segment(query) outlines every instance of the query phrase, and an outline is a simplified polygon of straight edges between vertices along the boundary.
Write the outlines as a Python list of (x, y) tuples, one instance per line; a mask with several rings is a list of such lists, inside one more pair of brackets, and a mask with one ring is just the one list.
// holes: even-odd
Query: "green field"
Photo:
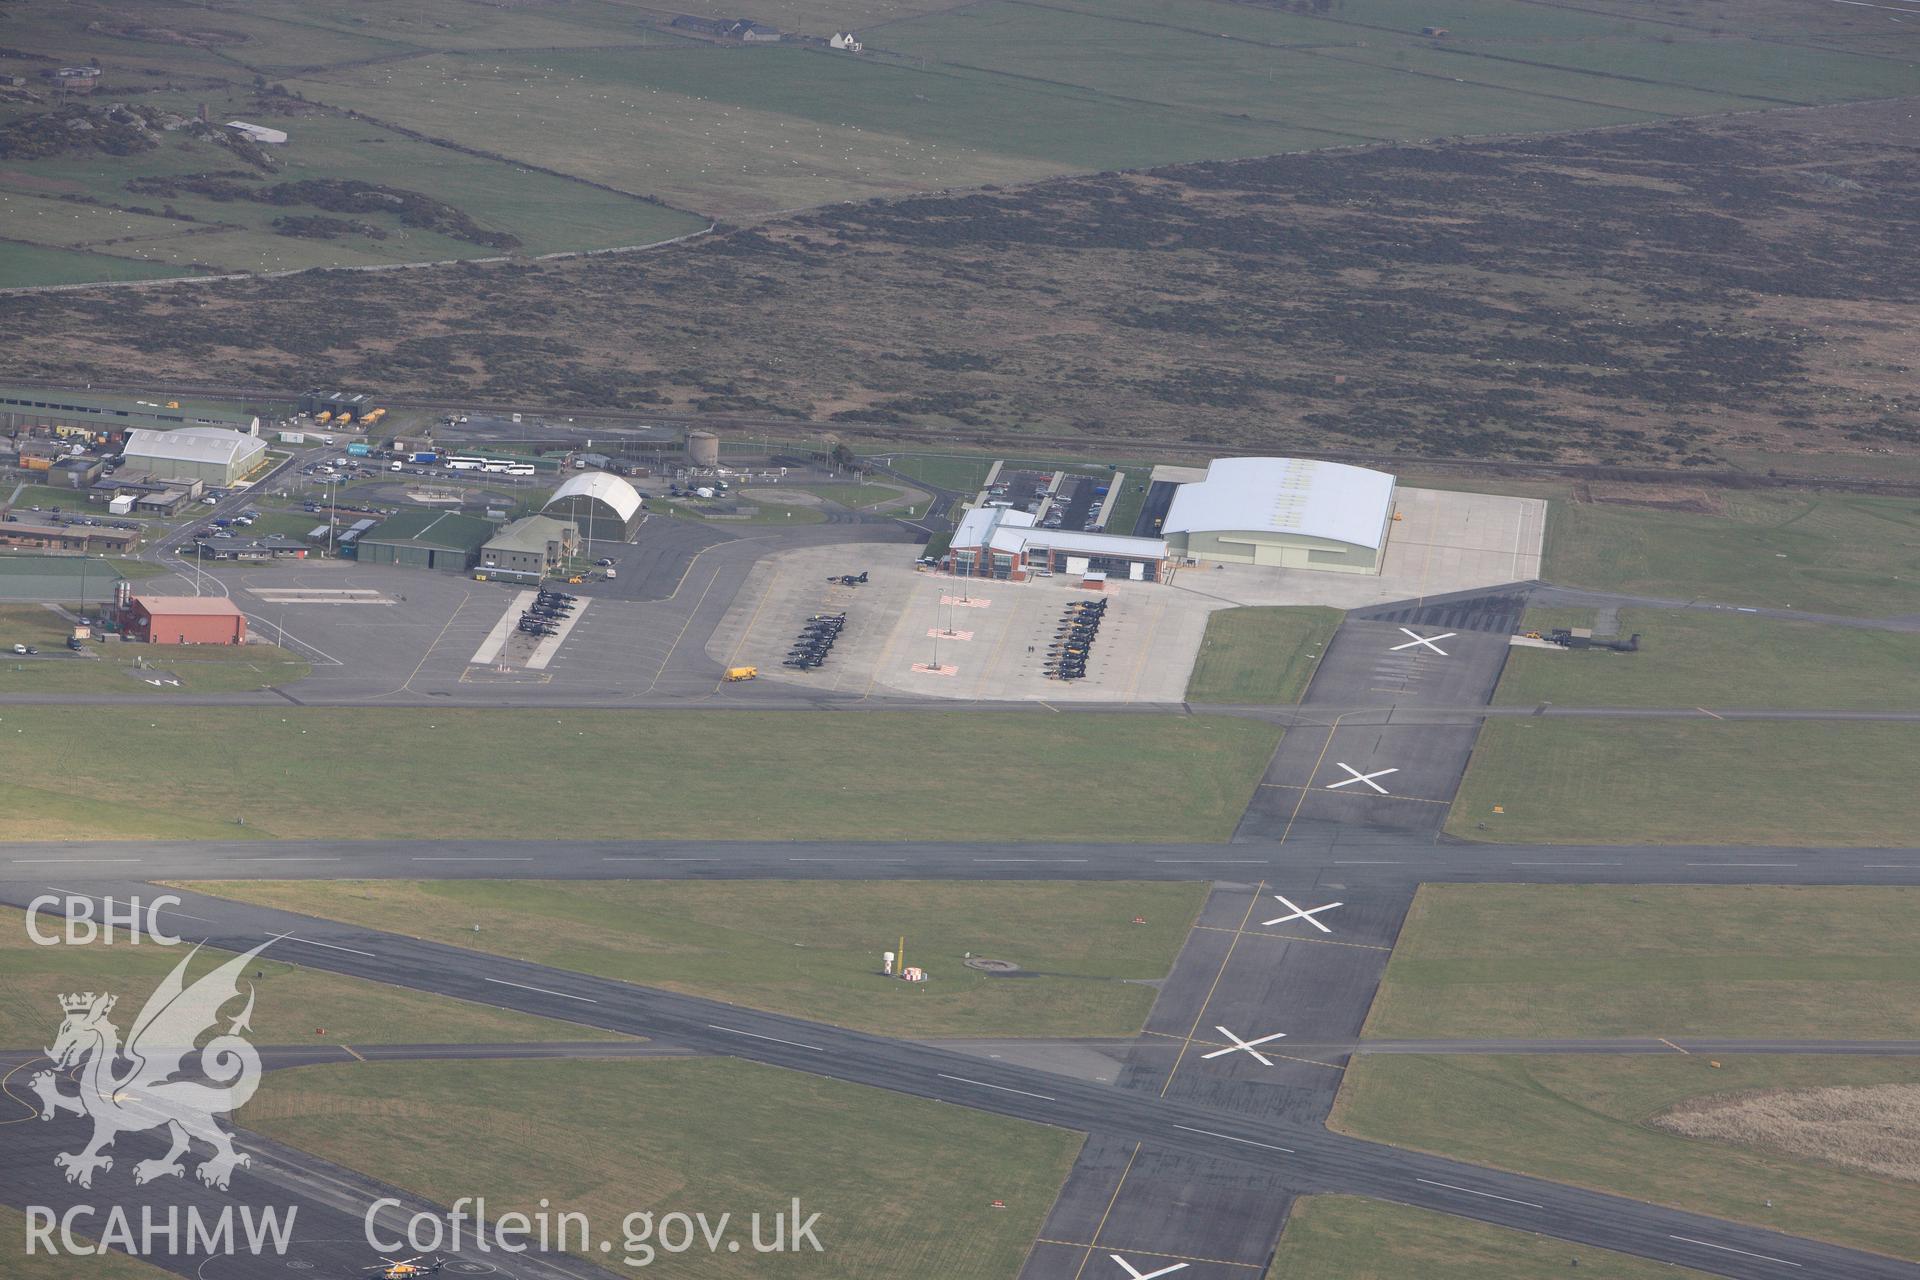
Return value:
[(611, 1239), (615, 1251), (590, 1256), (622, 1275), (622, 1221), (630, 1212), (732, 1214), (743, 1239), (751, 1213), (770, 1215), (799, 1196), (821, 1246), (768, 1259), (749, 1250), (658, 1257), (678, 1277), (737, 1277), (777, 1269), (782, 1276), (885, 1280), (914, 1276), (999, 1280), (1016, 1273), (1080, 1147), (1080, 1135), (933, 1102), (730, 1059), (631, 1062), (487, 1063), (394, 1063), (302, 1069), (270, 1076), (244, 1114), (248, 1127), (447, 1205), (462, 1196), (484, 1196), (493, 1215), (542, 1203), (588, 1215), (594, 1240)]
[[(0, 839), (255, 839), (325, 834), (338, 839), (454, 838), (549, 839), (562, 827), (572, 838), (649, 838), (843, 840), (923, 839), (931, 829), (974, 840), (1226, 840), (1278, 739), (1275, 727), (1230, 717), (1081, 717), (1047, 713), (891, 712), (837, 716), (767, 713), (307, 709), (175, 707), (132, 716), (109, 708), (9, 708), (0, 725), (27, 740), (86, 742), (85, 752), (33, 753), (12, 763), (0, 785)], [(1050, 792), (1021, 784), (1040, 760), (1053, 769), (1102, 778), (1107, 795), (1099, 807), (1062, 806)], [(498, 753), (512, 743), (515, 768), (488, 771), (484, 786), (459, 782)], [(964, 772), (928, 766), (930, 741), (947, 757), (973, 762)], [(210, 769), (200, 749), (242, 743)], [(445, 778), (447, 785), (420, 786), (422, 777)]]
[[(440, 882), (370, 881), (240, 881), (194, 884), (200, 891), (319, 916), (895, 1036), (1127, 1036), (1138, 1033), (1155, 992), (1143, 984), (1166, 976), (1207, 891), (1199, 884), (1014, 884), (927, 882), (617, 882), (460, 880)], [(907, 957), (933, 976), (924, 986), (880, 978), (881, 954), (905, 936)], [(1034, 976), (1000, 979), (963, 966), (966, 954), (1013, 961)]]
[(1338, 1131), (1659, 1203), (1912, 1259), (1920, 1257), (1920, 1185), (1849, 1172), (1739, 1144), (1687, 1138), (1649, 1126), (1646, 1119), (1686, 1099), (1751, 1090), (1920, 1081), (1920, 1061), (1887, 1058), (1739, 1056), (1715, 1063), (1702, 1055), (1664, 1056), (1361, 1056), (1349, 1068), (1329, 1124)]
[(1135, 524), (1145, 503), (1150, 484), (1150, 467), (1136, 470), (1128, 469), (1123, 472), (1122, 491), (1114, 500), (1106, 522), (1106, 530), (1114, 534), (1126, 536), (1133, 534)]
[(740, 499), (737, 511), (724, 512), (717, 506), (698, 499), (656, 498), (649, 509), (655, 514), (673, 518), (703, 520), (723, 525), (750, 524), (809, 524), (826, 522), (826, 514), (818, 504), (807, 503), (763, 502), (751, 499)]
[(1262, 154), (1360, 141), (1587, 127), (1668, 116), (1913, 92), (1920, 78), (1906, 61), (1765, 41), (1745, 30), (1718, 32), (1509, 3), (1468, 4), (1460, 30), (1443, 43), (1418, 37), (1433, 13), (1391, 3), (1374, 15), (1282, 13), (1205, 0), (1044, 5), (1005, 0), (889, 22), (874, 40), (887, 54), (855, 58), (790, 47), (746, 49), (695, 45), (598, 49), (524, 41), (496, 49), (330, 68), (290, 79), (309, 98), (540, 163), (708, 213), (738, 217), (835, 199), (1037, 177), (1049, 173)]
[(850, 483), (821, 483), (795, 486), (777, 486), (781, 488), (794, 488), (856, 511), (892, 506), (906, 495), (903, 489), (882, 483), (868, 484)]
[(942, 489), (961, 492), (970, 496), (983, 486), (992, 466), (993, 458), (952, 455), (903, 454), (899, 455), (884, 455), (888, 465), (905, 475)]
[[(56, 49), (65, 60), (94, 45), (124, 100), (188, 117), (204, 102), (213, 120), (250, 119), (287, 130), (291, 142), (269, 152), (280, 165), (254, 185), (345, 178), (422, 192), (471, 216), (484, 229), (518, 236), (518, 253), (533, 254), (646, 244), (699, 229), (705, 220), (643, 200), (472, 152), (449, 149), (343, 113), (258, 93), (252, 77), (342, 60), (403, 56), (414, 49), (405, 32), (442, 50), (496, 34), (524, 47), (678, 44), (672, 36), (649, 33), (613, 6), (584, 1), (486, 24), (439, 0), (440, 18), (396, 18), (385, 35), (371, 36), (365, 17), (344, 9), (326, 20), (283, 6), (281, 14), (221, 12), (219, 27), (237, 41), (217, 53), (182, 42), (107, 37), (43, 5), (8, 24), (16, 47)], [(237, 157), (219, 144), (174, 131), (158, 147), (109, 157), (86, 151), (10, 160), (0, 186), (0, 208), (15, 244), (0, 251), (0, 286), (158, 277), (192, 271), (280, 270), (493, 256), (503, 250), (408, 224), (384, 212), (355, 212), (348, 219), (376, 228), (319, 239), (277, 232), (275, 218), (334, 212), (312, 204), (224, 200), (182, 189), (166, 194), (130, 191), (128, 181), (235, 171)], [(115, 17), (179, 23), (177, 8), (152, 2), (120, 5)], [(138, 72), (150, 57), (167, 75), (142, 81)], [(173, 75), (205, 76), (189, 89), (171, 82)], [(447, 37), (463, 29), (467, 41)]]
[(450, 138), (716, 216), (738, 219), (863, 195), (1029, 180), (1066, 171), (1143, 166), (1206, 156), (1245, 157), (1324, 144), (1325, 136), (1287, 125), (1150, 102), (1125, 102), (1103, 93), (946, 64), (919, 68), (903, 61), (842, 57), (793, 47), (729, 48), (705, 46), (427, 57), (344, 69), (289, 80), (310, 98), (438, 137)]
[(1489, 720), (1482, 729), (1448, 820), (1448, 832), (1467, 839), (1548, 843), (1904, 845), (1913, 837), (1912, 762), (1920, 751), (1920, 725), (1889, 723), (1525, 718)]
[[(169, 278), (187, 274), (185, 269), (164, 263), (135, 260), (112, 255), (50, 247), (6, 240), (0, 242), (0, 287), (68, 285), (113, 281)], [(143, 1265), (126, 1260), (126, 1266)]]
[[(1493, 698), (1496, 704), (1522, 705), (1548, 701), (1567, 706), (1865, 709), (1920, 708), (1920, 634), (1772, 620), (1734, 613), (1706, 613), (1656, 609), (1623, 609), (1619, 615), (1619, 635), (1642, 634), (1639, 652), (1512, 650)], [(1590, 626), (1592, 610), (1580, 610), (1544, 623), (1529, 610), (1527, 626)]]
[(56, 508), (68, 512), (93, 510), (104, 511), (103, 507), (89, 502), (86, 492), (65, 486), (28, 483), (5, 487), (0, 493), (6, 500), (5, 505), (24, 517), (35, 507), (49, 512)]
[(1704, 1277), (1705, 1273), (1407, 1206), (1344, 1195), (1310, 1195), (1295, 1200), (1266, 1280), (1527, 1280), (1577, 1265), (1585, 1278), (1609, 1280)]
[[(288, 943), (273, 947), (248, 968), (248, 981), (258, 993), (251, 1024), (256, 1044), (502, 1043), (528, 1041), (581, 1041), (626, 1039), (601, 1030), (299, 967)], [(188, 952), (186, 946), (129, 945), (123, 933), (111, 944), (40, 946), (29, 939), (23, 911), (0, 907), (0, 962), (9, 979), (0, 992), (0, 1047), (23, 1048), (50, 1045), (61, 1018), (58, 996), (77, 990), (112, 991), (121, 997), (115, 1020), (126, 1033), (146, 996)], [(211, 951), (195, 961), (190, 972), (196, 978), (231, 957)], [(42, 934), (57, 934), (61, 928), (57, 913), (40, 921)], [(162, 917), (162, 926), (186, 932), (182, 921)]]
[[(695, 230), (706, 216), (739, 220), (837, 201), (1039, 179), (1056, 174), (1263, 155), (1372, 141), (1559, 130), (1844, 99), (1900, 97), (1920, 90), (1920, 40), (1838, 5), (1812, 14), (1773, 4), (1732, 24), (1703, 4), (1651, 16), (1490, 0), (1455, 0), (1441, 15), (1414, 0), (1357, 0), (1314, 14), (1206, 0), (999, 0), (956, 8), (881, 0), (769, 0), (754, 16), (806, 36), (852, 27), (874, 37), (859, 57), (789, 44), (750, 47), (699, 40), (667, 28), (667, 12), (592, 0), (488, 8), (443, 0), (369, 12), (345, 0), (226, 7), (189, 25), (176, 4), (131, 0), (107, 12), (27, 4), (9, 20), (9, 46), (71, 62), (91, 55), (107, 68), (103, 94), (185, 115), (205, 101), (214, 120), (251, 119), (287, 129), (278, 179), (351, 178), (419, 190), (521, 240), (523, 254), (640, 244)], [(321, 208), (128, 193), (128, 178), (232, 170), (237, 156), (176, 129), (156, 148), (108, 158), (92, 152), (18, 159), (0, 182), (0, 208), (27, 249), (0, 257), (0, 282), (27, 284), (145, 276), (193, 267), (258, 270), (487, 256), (494, 251), (378, 213), (356, 216), (374, 225), (321, 240), (275, 233), (274, 217)], [(1418, 34), (1438, 17), (1450, 24), (1444, 41)], [(30, 74), (35, 65), (0, 53), (0, 67)]]
[[(34, 1253), (30, 1255), (25, 1252), (27, 1217), (10, 1206), (0, 1205), (0, 1239), (8, 1257), (10, 1280), (71, 1280), (78, 1273), (83, 1273), (91, 1280), (162, 1280), (171, 1274), (150, 1263), (111, 1251), (79, 1261), (61, 1254)], [(75, 1235), (91, 1240), (85, 1233), (76, 1228)], [(60, 1237), (56, 1228), (53, 1238), (57, 1245)]]
[(1903, 887), (1428, 885), (1421, 887), (1402, 929), (1366, 1026), (1366, 1035), (1397, 1038), (1766, 1037), (1920, 1039), (1920, 940), (1912, 929), (1920, 890)]
[(1185, 697), (1189, 703), (1218, 704), (1295, 704), (1303, 696), (1319, 660), (1345, 614), (1331, 608), (1278, 606), (1232, 608), (1211, 613)]
[[(243, 692), (291, 683), (309, 674), (311, 665), (295, 654), (272, 644), (249, 644), (240, 646), (131, 644), (109, 637), (87, 642), (91, 657), (73, 655), (64, 647), (73, 625), (51, 610), (32, 604), (0, 605), (0, 646), (23, 642), (40, 649), (41, 657), (28, 658), (0, 652), (0, 693), (103, 693), (167, 695), (184, 692), (205, 693)], [(103, 600), (111, 586), (106, 583), (94, 601)], [(149, 680), (177, 682), (156, 685)]]
[(1871, 617), (1920, 613), (1920, 500), (1826, 495), (1740, 494), (1728, 495), (1724, 515), (1681, 513), (1595, 503), (1555, 502), (1550, 506), (1543, 577), (1554, 584), (1641, 595)]
[(171, 571), (154, 562), (64, 555), (0, 554), (0, 599), (38, 607), (42, 601), (73, 605), (91, 605), (110, 599), (114, 584), (121, 578), (136, 580), (163, 576)]

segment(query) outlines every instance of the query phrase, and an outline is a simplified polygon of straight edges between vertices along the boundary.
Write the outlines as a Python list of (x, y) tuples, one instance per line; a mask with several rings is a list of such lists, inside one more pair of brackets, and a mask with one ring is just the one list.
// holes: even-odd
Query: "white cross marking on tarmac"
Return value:
[(1319, 914), (1331, 910), (1343, 905), (1340, 901), (1311, 909), (1303, 909), (1280, 894), (1273, 894), (1274, 899), (1289, 909), (1292, 914), (1268, 920), (1262, 922), (1263, 927), (1276, 925), (1298, 919), (1304, 921), (1324, 933), (1331, 933), (1331, 929), (1313, 917)]
[(1336, 762), (1340, 768), (1346, 771), (1350, 777), (1328, 785), (1326, 789), (1336, 789), (1350, 785), (1355, 782), (1363, 782), (1374, 791), (1383, 795), (1389, 794), (1386, 789), (1373, 781), (1374, 778), (1397, 772), (1397, 767), (1386, 768), (1369, 773), (1362, 773), (1344, 762)]
[(1204, 1059), (1212, 1059), (1238, 1052), (1244, 1051), (1266, 1066), (1274, 1065), (1270, 1059), (1258, 1052), (1257, 1046), (1285, 1037), (1286, 1033), (1275, 1033), (1250, 1040), (1244, 1040), (1223, 1026), (1216, 1025), (1215, 1030), (1234, 1043), (1230, 1046), (1202, 1055)]
[(1445, 633), (1432, 637), (1423, 637), (1407, 627), (1399, 627), (1400, 631), (1411, 638), (1408, 642), (1390, 647), (1389, 652), (1401, 651), (1423, 645), (1440, 656), (1448, 656), (1445, 650), (1439, 648), (1435, 641), (1451, 638), (1459, 633)]
[(1134, 1267), (1128, 1260), (1117, 1254), (1109, 1254), (1110, 1258), (1122, 1267), (1133, 1280), (1155, 1280), (1181, 1270), (1187, 1269), (1188, 1263), (1181, 1262), (1150, 1272), (1143, 1273)]

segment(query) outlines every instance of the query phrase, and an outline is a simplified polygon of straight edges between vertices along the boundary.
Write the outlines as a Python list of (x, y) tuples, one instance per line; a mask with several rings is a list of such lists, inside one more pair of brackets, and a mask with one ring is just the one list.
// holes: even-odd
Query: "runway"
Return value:
[[(9, 845), (0, 861), (0, 901), (19, 906), (44, 893), (153, 898), (151, 880), (360, 878), (1206, 880), (1215, 888), (1139, 1038), (1124, 1042), (919, 1043), (897, 1040), (189, 893), (166, 923), (181, 935), (238, 951), (274, 936), (273, 955), (320, 969), (648, 1038), (643, 1045), (356, 1046), (351, 1058), (726, 1055), (1083, 1132), (1087, 1143), (1021, 1273), (1026, 1280), (1118, 1274), (1109, 1258), (1128, 1257), (1142, 1274), (1178, 1263), (1183, 1280), (1262, 1275), (1293, 1196), (1330, 1190), (1373, 1196), (1730, 1276), (1920, 1277), (1911, 1263), (1331, 1134), (1323, 1125), (1345, 1059), (1356, 1053), (1711, 1053), (1914, 1054), (1914, 1042), (1678, 1040), (1359, 1040), (1359, 1031), (1414, 887), (1421, 883), (1920, 884), (1920, 849), (1497, 845), (1455, 843), (1438, 830), (1480, 725), (1488, 715), (1704, 715), (1701, 709), (1488, 708), (1516, 605), (1508, 592), (1362, 610), (1341, 627), (1302, 706), (1218, 709), (1293, 725), (1231, 844), (574, 841), (551, 844), (465, 840), (365, 843), (322, 840)], [(269, 1163), (275, 1193), (341, 1216), (343, 1172), (279, 1151)], [(683, 571), (666, 598), (668, 630), (692, 628), (713, 612), (705, 590), (746, 562), (719, 553), (710, 566)], [(672, 704), (709, 675), (677, 643), (661, 647), (650, 692), (627, 691), (625, 705)], [(64, 1185), (38, 1147), (0, 1171), (0, 1199), (41, 1204)], [(281, 1046), (264, 1052), (275, 1068), (343, 1060), (337, 1047)], [(380, 697), (389, 706), (441, 692), (430, 678)], [(1337, 901), (1341, 946), (1327, 946), (1315, 921)], [(785, 706), (756, 689), (720, 706)], [(1813, 719), (1828, 713), (1750, 711), (1722, 715)], [(632, 589), (663, 589), (664, 560)]]
[(670, 879), (1160, 881), (1265, 881), (1280, 888), (1409, 886), (1424, 883), (1920, 884), (1920, 847), (1491, 845), (1458, 843), (1430, 835), (1298, 822), (1284, 843), (1111, 845), (1078, 843), (1033, 844), (1011, 849), (1001, 843), (601, 841), (562, 841), (534, 846), (515, 841), (455, 840), (385, 842), (305, 841), (19, 843), (7, 845), (0, 875), (16, 893), (58, 885), (138, 880), (313, 879)]
[[(1174, 1158), (1245, 1167), (1267, 1186), (1295, 1194), (1320, 1191), (1350, 1192), (1424, 1207), (1733, 1276), (1916, 1277), (1920, 1266), (1832, 1245), (1343, 1137), (1311, 1124), (1181, 1097), (1113, 1087), (835, 1027), (194, 894), (186, 894), (169, 927), (187, 925), (217, 948), (243, 950), (276, 936), (275, 951), (306, 966), (602, 1028), (1083, 1132), (1103, 1143), (1138, 1143)], [(49, 1164), (9, 1161), (9, 1177), (32, 1182), (0, 1184), (11, 1202), (44, 1191)], [(125, 898), (140, 884), (95, 885), (94, 893)], [(1223, 1060), (1215, 1085), (1243, 1069), (1237, 1054)], [(25, 905), (19, 887), (9, 885), (0, 900)]]

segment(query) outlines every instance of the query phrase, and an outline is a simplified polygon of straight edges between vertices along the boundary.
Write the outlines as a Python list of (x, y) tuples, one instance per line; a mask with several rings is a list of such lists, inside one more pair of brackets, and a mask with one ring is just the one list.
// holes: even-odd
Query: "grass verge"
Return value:
[[(1774, 620), (1734, 614), (1629, 608), (1619, 613), (1620, 634), (1641, 633), (1642, 648), (1633, 654), (1516, 649), (1510, 654), (1494, 699), (1497, 704), (1522, 705), (1546, 700), (1564, 705), (1872, 709), (1920, 706), (1920, 682), (1910, 678), (1920, 667), (1920, 634)], [(1555, 626), (1589, 625), (1592, 610), (1581, 610), (1581, 619), (1548, 623)]]
[(1920, 613), (1920, 505), (1910, 499), (1744, 493), (1727, 498), (1723, 514), (1687, 513), (1593, 503), (1554, 502), (1550, 507), (1543, 577), (1550, 582), (1616, 592), (1871, 617)]
[(1909, 1258), (1920, 1258), (1920, 1186), (1852, 1173), (1741, 1145), (1690, 1139), (1651, 1127), (1647, 1118), (1689, 1098), (1738, 1090), (1849, 1084), (1911, 1083), (1920, 1080), (1920, 1063), (1910, 1059), (1746, 1056), (1724, 1060), (1717, 1069), (1706, 1057), (1514, 1056), (1358, 1057), (1346, 1075), (1329, 1124), (1342, 1132), (1789, 1232)]
[(293, 653), (274, 645), (215, 646), (211, 645), (176, 646), (123, 643), (117, 639), (97, 639), (88, 643), (93, 657), (70, 655), (64, 644), (73, 627), (57, 613), (38, 605), (0, 605), (0, 642), (32, 644), (42, 652), (37, 658), (0, 655), (0, 693), (111, 693), (163, 695), (172, 692), (214, 693), (248, 691), (288, 684), (309, 674), (311, 665)]
[(1295, 1201), (1267, 1280), (1399, 1280), (1416, 1275), (1421, 1280), (1527, 1280), (1576, 1265), (1593, 1280), (1645, 1280), (1704, 1277), (1705, 1273), (1412, 1207), (1345, 1195), (1310, 1195)]
[(1432, 885), (1422, 886), (1406, 918), (1368, 1020), (1366, 1034), (1387, 1037), (1501, 1037), (1695, 1036), (1920, 1039), (1920, 940), (1912, 930), (1920, 889), (1847, 886)]
[[(627, 1039), (604, 1031), (312, 970), (269, 958), (283, 948), (271, 948), (248, 969), (257, 994), (251, 1039), (258, 1044), (488, 1043)], [(0, 967), (8, 976), (0, 994), (0, 1048), (31, 1048), (49, 1045), (60, 1021), (59, 995), (77, 991), (112, 991), (120, 995), (116, 1019), (126, 1031), (151, 989), (187, 954), (185, 949), (152, 945), (100, 944), (40, 946), (29, 940), (22, 911), (0, 908)], [(211, 952), (195, 961), (190, 972), (196, 977), (230, 958), (225, 952)], [(39, 925), (45, 934), (59, 929), (56, 917)]]
[(152, 1264), (112, 1250), (105, 1250), (80, 1262), (64, 1254), (26, 1253), (27, 1216), (10, 1206), (0, 1205), (0, 1240), (18, 1243), (6, 1247), (9, 1280), (72, 1280), (76, 1273), (83, 1273), (91, 1280), (162, 1280), (171, 1274)]
[[(779, 882), (245, 881), (194, 884), (204, 892), (636, 982), (896, 1036), (1128, 1036), (1139, 1031), (1155, 993), (1141, 982), (1165, 977), (1206, 894), (1204, 885), (1127, 883)], [(932, 981), (914, 986), (878, 977), (882, 953), (904, 935), (909, 962), (929, 969)], [(1028, 976), (995, 978), (962, 965), (966, 954), (1015, 961)]]
[(593, 1228), (592, 1259), (623, 1275), (622, 1220), (632, 1211), (732, 1213), (736, 1235), (747, 1239), (749, 1214), (786, 1210), (797, 1195), (806, 1214), (817, 1213), (821, 1252), (791, 1252), (772, 1263), (743, 1244), (738, 1253), (695, 1251), (670, 1258), (673, 1274), (690, 1277), (739, 1277), (776, 1265), (781, 1276), (890, 1280), (911, 1275), (996, 1280), (1016, 1273), (1081, 1145), (1078, 1134), (736, 1060), (518, 1063), (391, 1063), (303, 1069), (271, 1076), (244, 1115), (249, 1127), (448, 1205), (461, 1196), (485, 1196), (490, 1212), (536, 1212), (541, 1203), (586, 1215)]
[[(1081, 717), (1036, 713), (900, 712), (829, 716), (800, 713), (590, 712), (176, 707), (131, 717), (115, 709), (13, 707), (0, 718), (0, 738), (87, 743), (85, 752), (25, 753), (0, 781), (0, 839), (292, 837), (322, 832), (337, 839), (488, 838), (550, 840), (561, 829), (574, 838), (924, 839), (931, 830), (966, 839), (1144, 841), (1228, 839), (1278, 736), (1274, 727), (1231, 717)], [(1040, 761), (1055, 772), (1101, 778), (1106, 799), (1099, 806), (1067, 806), (1027, 781)], [(514, 768), (490, 771), (484, 786), (461, 781), (510, 746)], [(191, 744), (246, 744), (211, 769)]]
[(1248, 607), (1220, 610), (1210, 615), (1185, 698), (1194, 703), (1295, 704), (1302, 698), (1326, 646), (1345, 615), (1340, 610), (1316, 607)]
[(1906, 845), (1913, 839), (1912, 762), (1920, 751), (1920, 726), (1894, 723), (1528, 719), (1489, 721), (1482, 730), (1447, 824), (1448, 832), (1467, 839), (1551, 843)]

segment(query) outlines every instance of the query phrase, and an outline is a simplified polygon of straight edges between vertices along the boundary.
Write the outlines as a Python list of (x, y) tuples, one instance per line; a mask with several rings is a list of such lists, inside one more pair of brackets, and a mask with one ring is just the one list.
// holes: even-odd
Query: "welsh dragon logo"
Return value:
[[(64, 1018), (53, 1046), (46, 1051), (55, 1068), (37, 1073), (29, 1083), (41, 1100), (41, 1120), (50, 1120), (63, 1111), (93, 1119), (93, 1137), (82, 1150), (53, 1157), (69, 1182), (91, 1188), (94, 1172), (111, 1170), (113, 1162), (104, 1152), (121, 1133), (167, 1127), (173, 1144), (164, 1156), (137, 1162), (132, 1169), (137, 1185), (165, 1176), (182, 1176), (193, 1138), (213, 1148), (215, 1154), (198, 1165), (195, 1175), (208, 1186), (227, 1189), (233, 1168), (251, 1163), (214, 1119), (244, 1106), (257, 1088), (262, 1066), (255, 1048), (239, 1034), (248, 1029), (255, 996), (249, 983), (246, 1005), (226, 1031), (196, 1049), (195, 1040), (219, 1022), (221, 1008), (240, 995), (239, 981), (246, 964), (272, 943), (271, 939), (186, 986), (184, 978), (198, 946), (163, 980), (142, 1008), (123, 1046), (116, 1026), (107, 1019), (118, 998), (90, 992), (60, 997)], [(60, 1093), (62, 1074), (79, 1068), (77, 1095)], [(191, 1057), (201, 1078), (181, 1078)]]

